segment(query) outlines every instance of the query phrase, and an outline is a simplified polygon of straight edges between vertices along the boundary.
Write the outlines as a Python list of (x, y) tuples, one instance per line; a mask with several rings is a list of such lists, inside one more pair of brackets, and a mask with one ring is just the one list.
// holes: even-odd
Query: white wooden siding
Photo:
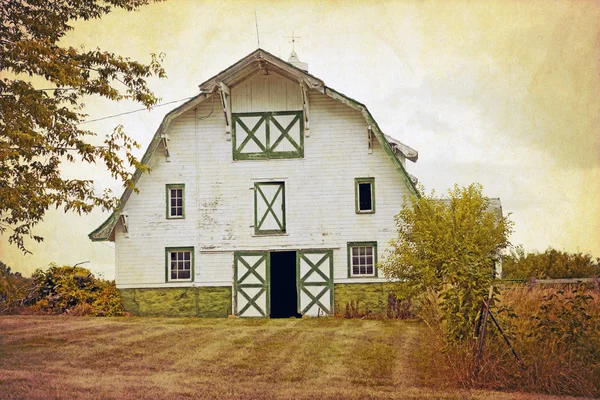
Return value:
[[(171, 162), (165, 162), (164, 152), (159, 147), (151, 162), (152, 172), (143, 176), (138, 183), (140, 194), (133, 194), (124, 208), (129, 216), (129, 238), (124, 237), (121, 227), (117, 226), (115, 242), (118, 287), (186, 286), (183, 284), (165, 283), (165, 247), (195, 246), (195, 273), (193, 285), (232, 285), (233, 250), (295, 249), (326, 248), (333, 249), (335, 283), (374, 281), (378, 278), (347, 278), (347, 242), (378, 241), (378, 259), (383, 260), (390, 239), (395, 236), (394, 216), (400, 209), (403, 197), (410, 193), (401, 175), (375, 140), (371, 155), (368, 150), (366, 123), (360, 113), (316, 91), (310, 91), (310, 114), (311, 136), (305, 139), (305, 159), (232, 161), (232, 144), (223, 136), (224, 116), (216, 111), (208, 118), (194, 120), (212, 113), (212, 98), (178, 118), (169, 128)], [(285, 182), (287, 234), (279, 236), (254, 236), (254, 183), (269, 180)], [(375, 177), (376, 214), (355, 214), (355, 181), (356, 177)], [(185, 219), (165, 219), (165, 184), (185, 183)]]
[(302, 110), (302, 105), (301, 90), (299, 84), (270, 71), (268, 76), (259, 72), (231, 89), (231, 103), (233, 113), (276, 111), (295, 111)]

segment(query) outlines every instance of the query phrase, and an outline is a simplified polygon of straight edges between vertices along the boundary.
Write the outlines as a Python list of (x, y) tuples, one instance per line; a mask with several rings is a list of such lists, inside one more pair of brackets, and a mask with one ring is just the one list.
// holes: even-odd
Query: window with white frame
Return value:
[(170, 219), (184, 218), (185, 214), (184, 209), (184, 188), (185, 188), (183, 184), (167, 184), (167, 218)]
[(166, 248), (166, 274), (167, 282), (188, 281), (192, 281), (194, 265), (194, 252), (193, 247), (188, 247), (184, 248)]
[(348, 245), (348, 273), (349, 277), (373, 277), (377, 276), (377, 271), (376, 267), (377, 261), (377, 242), (350, 242)]

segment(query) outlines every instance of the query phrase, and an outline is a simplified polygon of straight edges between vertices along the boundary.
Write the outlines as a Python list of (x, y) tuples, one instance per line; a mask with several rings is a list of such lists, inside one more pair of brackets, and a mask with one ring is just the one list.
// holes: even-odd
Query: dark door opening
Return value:
[(297, 309), (297, 293), (296, 270), (296, 251), (290, 251), (286, 252), (270, 252), (270, 318), (282, 318), (301, 317)]

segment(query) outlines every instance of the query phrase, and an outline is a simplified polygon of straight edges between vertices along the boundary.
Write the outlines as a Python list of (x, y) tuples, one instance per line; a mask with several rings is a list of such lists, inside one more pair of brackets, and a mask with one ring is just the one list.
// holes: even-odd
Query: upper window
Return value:
[(375, 213), (375, 178), (355, 178), (355, 201), (356, 213)]
[(167, 203), (167, 218), (172, 219), (180, 218), (184, 218), (185, 214), (184, 209), (184, 190), (185, 188), (183, 184), (169, 184), (166, 189)]
[(283, 111), (281, 112), (270, 112), (236, 113), (232, 114), (233, 130), (232, 144), (233, 148), (233, 160), (239, 160), (294, 158), (304, 158), (304, 136), (303, 111)]
[(186, 281), (192, 281), (194, 264), (194, 257), (193, 253), (194, 251), (193, 247), (186, 247), (182, 248), (166, 248), (166, 278), (167, 282)]
[(255, 183), (254, 192), (254, 209), (255, 213), (254, 217), (254, 226), (256, 234), (274, 234), (286, 232), (285, 207), (285, 186), (284, 182), (262, 182)]
[(377, 276), (377, 271), (376, 267), (377, 261), (377, 242), (352, 242), (348, 244), (348, 263), (349, 277), (362, 277)]

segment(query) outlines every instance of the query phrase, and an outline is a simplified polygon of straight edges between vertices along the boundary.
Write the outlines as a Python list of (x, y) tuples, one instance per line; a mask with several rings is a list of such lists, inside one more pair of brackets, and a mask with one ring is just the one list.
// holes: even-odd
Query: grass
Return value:
[(437, 376), (435, 364), (426, 360), (427, 349), (421, 348), (422, 338), (430, 332), (422, 323), (399, 321), (352, 320), (328, 318), (295, 320), (166, 318), (108, 318), (17, 316), (0, 316), (0, 399), (132, 399), (147, 398), (174, 399), (197, 398), (258, 399), (286, 398), (353, 399), (540, 399), (567, 399), (535, 394), (469, 391), (454, 388), (441, 376)]

